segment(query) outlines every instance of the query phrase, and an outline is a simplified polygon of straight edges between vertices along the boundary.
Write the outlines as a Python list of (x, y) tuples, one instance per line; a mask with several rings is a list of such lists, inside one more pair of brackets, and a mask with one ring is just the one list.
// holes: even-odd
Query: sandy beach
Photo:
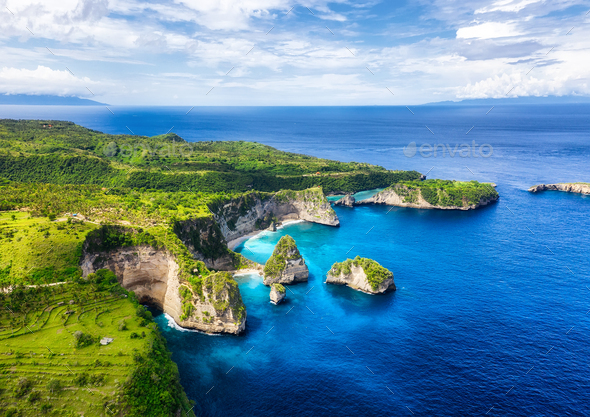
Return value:
[[(233, 250), (243, 242), (248, 239), (253, 237), (264, 231), (267, 231), (267, 229), (263, 230), (260, 230), (252, 232), (238, 238), (229, 241), (227, 245), (230, 250)], [(277, 231), (278, 230), (288, 225), (296, 223), (304, 222), (306, 220), (297, 220), (287, 220), (281, 223), (281, 225), (277, 227)]]

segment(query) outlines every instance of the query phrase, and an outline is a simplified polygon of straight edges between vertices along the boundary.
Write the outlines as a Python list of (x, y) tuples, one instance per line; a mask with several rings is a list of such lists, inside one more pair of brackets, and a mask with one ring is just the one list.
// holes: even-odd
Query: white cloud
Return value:
[[(0, 6), (7, 5), (14, 14), (0, 12), (0, 51), (5, 67), (0, 74), (0, 92), (89, 95), (83, 84), (103, 92), (102, 100), (117, 103), (174, 104), (161, 99), (178, 97), (174, 102), (193, 101), (197, 97), (217, 103), (276, 104), (316, 104), (318, 90), (323, 104), (392, 104), (401, 104), (470, 97), (490, 97), (505, 93), (506, 84), (520, 80), (513, 92), (520, 95), (586, 93), (590, 73), (589, 48), (590, 26), (581, 24), (582, 17), (566, 24), (567, 14), (554, 14), (585, 0), (503, 0), (486, 2), (482, 0), (418, 0), (427, 6), (408, 22), (387, 23), (387, 13), (378, 15), (371, 5), (347, 0), (305, 0), (285, 16), (294, 4), (289, 0), (81, 0), (0, 0)], [(527, 71), (535, 63), (534, 79), (518, 79), (516, 74)], [(333, 36), (325, 29), (326, 19), (336, 22), (327, 24), (337, 35)], [(456, 38), (448, 38), (449, 27), (456, 30)], [(90, 79), (113, 80), (92, 85)], [(75, 78), (65, 70), (66, 65), (75, 72)], [(395, 91), (395, 97), (385, 90), (385, 85)], [(214, 85), (216, 94), (204, 94)], [(392, 46), (385, 49), (380, 39)], [(55, 56), (44, 49), (49, 45)], [(565, 36), (571, 25), (576, 28)], [(550, 57), (544, 54), (553, 47)], [(264, 35), (274, 25), (274, 31)], [(312, 9), (313, 17), (305, 7)]]
[(0, 71), (0, 93), (5, 94), (30, 94), (39, 95), (43, 94), (63, 96), (87, 96), (91, 95), (86, 87), (91, 88), (95, 94), (98, 93), (93, 87), (97, 84), (86, 77), (80, 78), (74, 76), (66, 70), (62, 71), (56, 70), (43, 66), (39, 66), (33, 70), (8, 67), (3, 67)]
[(487, 13), (496, 11), (509, 12), (517, 12), (523, 9), (528, 5), (538, 3), (542, 0), (522, 0), (518, 1), (510, 0), (500, 0), (502, 1), (497, 1), (490, 6), (488, 6), (475, 10), (475, 14)]
[(215, 30), (222, 29), (235, 31), (249, 28), (249, 20), (253, 17), (265, 17), (269, 15), (271, 10), (282, 10), (286, 11), (290, 8), (288, 0), (184, 0), (176, 0), (176, 2), (182, 4), (192, 10), (198, 12), (194, 18), (199, 24)]
[(506, 37), (518, 36), (523, 34), (515, 23), (491, 22), (485, 22), (477, 25), (461, 28), (457, 30), (456, 37), (460, 39), (462, 38), (467, 39), (490, 39)]

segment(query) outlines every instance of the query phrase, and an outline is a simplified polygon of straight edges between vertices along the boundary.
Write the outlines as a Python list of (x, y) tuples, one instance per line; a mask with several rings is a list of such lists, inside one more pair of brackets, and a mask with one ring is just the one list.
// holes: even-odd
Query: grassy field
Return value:
[(10, 211), (0, 213), (0, 287), (5, 286), (9, 279), (16, 282), (30, 284), (39, 284), (59, 281), (71, 277), (77, 273), (79, 256), (86, 234), (98, 226), (91, 223), (81, 222), (53, 221), (43, 217), (32, 217), (28, 212)]
[[(176, 396), (177, 404), (167, 409), (182, 409), (184, 414), (190, 407), (182, 390), (173, 390), (174, 382), (178, 383), (177, 370), (167, 354), (154, 365), (150, 360), (155, 342), (163, 343), (149, 313), (147, 319), (138, 315), (132, 294), (128, 295), (116, 283), (104, 290), (104, 285), (68, 283), (32, 289), (17, 289), (11, 294), (1, 294), (3, 305), (0, 311), (0, 414), (18, 416), (49, 415), (56, 416), (172, 415), (172, 413), (161, 414), (162, 404), (147, 404), (151, 401), (169, 402)], [(145, 388), (145, 399), (134, 391), (143, 386), (145, 375), (141, 375), (139, 369), (148, 370), (151, 388)], [(97, 342), (104, 337), (115, 339), (104, 347)], [(171, 387), (159, 387), (160, 395), (148, 392), (158, 386), (158, 382)], [(166, 373), (171, 373), (172, 382), (166, 380)], [(167, 369), (149, 369), (155, 366)]]

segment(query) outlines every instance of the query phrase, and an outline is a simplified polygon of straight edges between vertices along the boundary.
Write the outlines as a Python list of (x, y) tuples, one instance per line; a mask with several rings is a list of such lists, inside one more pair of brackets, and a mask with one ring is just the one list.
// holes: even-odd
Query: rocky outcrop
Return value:
[(89, 252), (86, 247), (83, 253), (81, 264), (84, 277), (100, 269), (109, 269), (115, 273), (121, 286), (135, 293), (140, 302), (153, 304), (172, 317), (180, 326), (210, 333), (228, 333), (237, 334), (245, 329), (246, 313), (237, 284), (230, 275), (216, 278), (220, 273), (198, 278), (192, 284), (183, 280), (179, 271), (179, 266), (174, 256), (164, 249), (155, 249), (148, 245), (123, 247), (101, 252)]
[(321, 188), (313, 188), (308, 190), (298, 191), (292, 191), (286, 190), (271, 194), (253, 192), (248, 194), (211, 205), (214, 216), (175, 222), (173, 230), (195, 258), (203, 261), (209, 269), (228, 271), (239, 269), (247, 261), (244, 257), (227, 249), (227, 243), (256, 231), (265, 229), (276, 230), (276, 224), (283, 220), (295, 220), (299, 219), (311, 222), (334, 226), (339, 226), (338, 217), (325, 197)]
[(276, 283), (285, 284), (289, 284), (297, 282), (304, 282), (308, 280), (309, 274), (308, 268), (296, 245), (295, 241), (290, 235), (285, 235), (280, 239), (275, 248), (272, 255), (266, 263), (264, 269), (264, 285), (271, 285)]
[[(403, 185), (397, 185), (384, 190), (369, 198), (355, 202), (355, 205), (376, 204), (424, 209), (457, 210), (472, 210), (489, 204), (496, 201), (499, 197), (495, 191), (487, 197), (481, 198), (478, 202), (469, 203), (463, 198), (463, 205), (456, 205), (450, 204), (446, 205), (440, 204), (432, 204), (425, 199), (420, 188), (413, 189)], [(486, 184), (490, 187), (495, 187), (495, 184)]]
[(195, 258), (205, 263), (206, 267), (210, 269), (228, 271), (234, 270), (239, 268), (240, 262), (244, 260), (242, 256), (233, 252), (228, 249), (226, 240), (218, 224), (212, 216), (175, 222), (173, 226), (174, 232)]
[(586, 194), (590, 194), (590, 184), (586, 183), (558, 183), (556, 184), (543, 184), (537, 185), (530, 187), (528, 191), (534, 193), (544, 191), (559, 191), (577, 193)]
[(346, 285), (356, 290), (371, 294), (378, 294), (396, 290), (393, 278), (393, 273), (386, 269), (373, 260), (365, 258), (361, 258), (357, 256), (354, 260), (348, 259), (343, 262), (334, 264), (327, 275), (326, 283), (341, 285)]
[(286, 296), (286, 290), (284, 286), (280, 284), (276, 283), (271, 285), (270, 296), (270, 301), (274, 304), (276, 305), (283, 301), (283, 300)]
[(214, 209), (215, 218), (226, 241), (234, 240), (254, 231), (267, 229), (273, 222), (288, 220), (305, 220), (310, 222), (333, 226), (339, 226), (339, 220), (320, 187), (299, 191), (284, 190), (273, 194), (253, 193), (231, 200)]
[(356, 200), (354, 199), (356, 198), (351, 195), (345, 195), (344, 197), (338, 200), (334, 203), (334, 205), (350, 207), (354, 207)]
[(246, 312), (237, 283), (229, 272), (217, 272), (192, 283), (183, 283), (178, 290), (182, 300), (182, 314), (180, 318), (180, 325), (201, 330), (210, 333), (228, 333), (239, 334), (245, 329), (246, 319)]

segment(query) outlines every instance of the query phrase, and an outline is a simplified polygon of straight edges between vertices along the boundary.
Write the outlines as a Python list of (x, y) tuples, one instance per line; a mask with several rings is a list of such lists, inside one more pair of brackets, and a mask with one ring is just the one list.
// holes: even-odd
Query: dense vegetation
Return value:
[(285, 294), (286, 292), (286, 288), (281, 284), (277, 283), (273, 283), (272, 286), (276, 291), (282, 294)]
[[(0, 293), (0, 402), (0, 414), (15, 416), (35, 416), (44, 415), (59, 416), (100, 415), (159, 416), (194, 415), (190, 410), (191, 406), (179, 382), (178, 371), (149, 312), (139, 305), (133, 295), (121, 288), (110, 271), (103, 270), (90, 275), (89, 279), (52, 286), (33, 288), (16, 287), (8, 294)], [(113, 338), (112, 343), (103, 346), (98, 342), (105, 337)]]
[[(352, 192), (420, 179), (416, 171), (388, 171), (381, 167), (362, 163), (344, 163), (284, 152), (254, 142), (187, 142), (174, 134), (151, 137), (103, 134), (68, 122), (0, 120), (0, 288), (12, 288), (12, 293), (0, 292), (0, 303), (7, 308), (0, 313), (0, 337), (5, 344), (0, 350), (0, 415), (136, 415), (147, 416), (192, 415), (164, 341), (150, 317), (133, 296), (118, 285), (113, 273), (103, 269), (83, 280), (80, 262), (84, 250), (99, 253), (123, 247), (147, 245), (170, 252), (178, 263), (183, 320), (195, 316), (193, 300), (210, 301), (218, 314), (230, 310), (238, 322), (247, 314), (235, 281), (229, 273), (210, 271), (202, 261), (195, 258), (195, 251), (209, 259), (228, 257), (236, 269), (252, 265), (246, 258), (227, 249), (215, 216), (224, 216), (229, 229), (258, 202), (273, 198), (282, 203), (294, 198), (323, 203), (325, 192)], [(282, 273), (287, 260), (301, 257), (292, 237), (283, 236), (265, 270), (270, 275)], [(267, 219), (258, 219), (260, 229), (276, 219), (270, 213)], [(107, 335), (115, 340), (104, 347), (98, 341)]]
[(330, 271), (333, 276), (338, 276), (342, 274), (347, 275), (351, 273), (351, 266), (361, 267), (367, 276), (367, 280), (373, 290), (376, 291), (381, 284), (385, 281), (393, 278), (393, 273), (375, 261), (370, 259), (358, 256), (354, 259), (348, 259), (342, 262), (333, 264)]
[(269, 192), (285, 189), (300, 190), (320, 185), (327, 192), (351, 192), (388, 186), (395, 182), (420, 179), (420, 173), (413, 171), (388, 171), (381, 167), (363, 163), (333, 161), (280, 151), (268, 146), (253, 142), (231, 141), (189, 143), (174, 134), (151, 137), (124, 135), (111, 135), (87, 129), (69, 122), (55, 121), (12, 120), (4, 119), (0, 121), (0, 176), (19, 182), (41, 182), (59, 184), (93, 184), (109, 187), (156, 189), (171, 191), (196, 190), (209, 193), (232, 192), (244, 192), (252, 189)]
[(481, 201), (492, 200), (498, 198), (498, 193), (491, 184), (481, 183), (474, 181), (464, 182), (434, 179), (421, 181), (403, 181), (396, 184), (390, 188), (403, 198), (403, 201), (407, 203), (418, 203), (420, 196), (429, 203), (435, 206), (449, 207), (451, 206), (464, 207), (477, 204)]
[(266, 277), (275, 278), (280, 276), (286, 267), (287, 261), (301, 258), (301, 255), (297, 247), (294, 239), (288, 235), (284, 235), (278, 242), (271, 256), (266, 263), (264, 269), (264, 273)]

